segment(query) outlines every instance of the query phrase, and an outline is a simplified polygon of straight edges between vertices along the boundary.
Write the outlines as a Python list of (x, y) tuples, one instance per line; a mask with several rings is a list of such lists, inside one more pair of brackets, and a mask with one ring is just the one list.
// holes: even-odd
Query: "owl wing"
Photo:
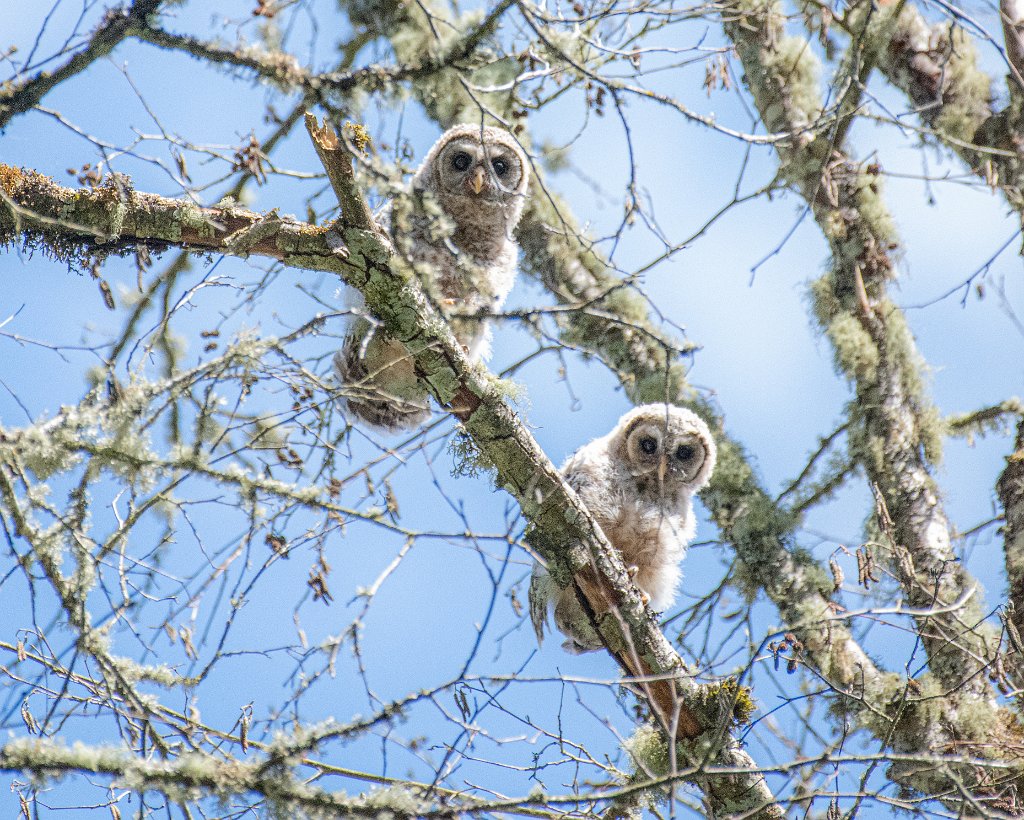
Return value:
[(610, 467), (608, 458), (604, 450), (596, 446), (600, 443), (600, 439), (582, 448), (564, 464), (561, 471), (566, 481), (578, 495), (599, 525), (604, 526), (607, 522), (616, 518), (621, 502), (612, 477), (613, 471)]
[[(539, 562), (534, 565), (528, 592), (530, 616), (539, 645), (542, 644), (550, 609), (553, 602), (562, 600), (563, 591), (552, 579), (545, 568)], [(593, 511), (592, 505), (608, 493), (602, 491), (602, 483), (592, 453), (586, 448), (582, 448), (562, 466), (562, 472), (566, 481)], [(571, 636), (564, 646), (573, 642)], [(556, 611), (556, 625), (558, 620), (558, 615)]]

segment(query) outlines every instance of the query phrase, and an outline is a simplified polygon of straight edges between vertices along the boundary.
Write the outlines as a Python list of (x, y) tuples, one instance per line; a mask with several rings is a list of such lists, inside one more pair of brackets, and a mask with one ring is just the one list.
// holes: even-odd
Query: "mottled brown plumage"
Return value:
[[(473, 360), (489, 358), (491, 330), (485, 318), (465, 315), (499, 310), (515, 282), (518, 249), (512, 233), (520, 218), (529, 181), (529, 161), (512, 134), (499, 128), (462, 125), (449, 129), (430, 150), (411, 182), (410, 196), (397, 199), (389, 213), (390, 230), (400, 259), (410, 264), (439, 310), (449, 317), (455, 334)], [(353, 319), (342, 349), (334, 357), (335, 373), (344, 385), (348, 408), (366, 423), (390, 431), (413, 427), (429, 418), (428, 394), (420, 387), (406, 349), (365, 318)]]
[[(581, 447), (562, 467), (562, 472), (596, 520), (609, 542), (618, 552), (638, 587), (656, 610), (665, 610), (673, 604), (681, 574), (679, 565), (696, 528), (691, 496), (708, 482), (716, 461), (716, 446), (707, 425), (690, 410), (664, 404), (641, 405), (626, 413), (610, 433)], [(542, 639), (549, 608), (553, 602), (556, 627), (568, 637), (563, 645), (567, 651), (582, 652), (603, 646), (572, 585), (560, 590), (540, 564), (535, 565), (529, 592), (531, 617), (539, 643)], [(576, 575), (576, 582), (596, 616), (607, 610), (594, 569), (587, 568)]]

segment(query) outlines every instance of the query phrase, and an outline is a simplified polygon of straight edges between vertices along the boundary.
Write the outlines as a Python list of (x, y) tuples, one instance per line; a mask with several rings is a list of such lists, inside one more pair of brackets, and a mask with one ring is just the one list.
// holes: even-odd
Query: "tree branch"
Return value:
[[(991, 78), (980, 68), (973, 40), (962, 28), (945, 23), (930, 25), (915, 6), (908, 3), (901, 12), (879, 68), (889, 81), (909, 97), (925, 125), (977, 175), (1002, 193), (1012, 207), (1019, 212), (1024, 210), (1024, 164), (1022, 156), (1020, 97), (1024, 94), (1018, 81), (1011, 84), (1011, 103), (1002, 111), (994, 112), (989, 102), (992, 96)], [(1012, 68), (1012, 51), (1008, 42)]]
[(130, 6), (108, 10), (102, 23), (93, 34), (85, 49), (76, 54), (63, 65), (53, 71), (43, 71), (0, 92), (0, 131), (2, 131), (13, 117), (29, 110), (39, 103), (55, 86), (80, 73), (97, 60), (107, 55), (126, 37), (146, 27), (146, 18), (157, 11), (163, 0), (134, 0)]
[(40, 248), (62, 261), (78, 264), (96, 254), (124, 253), (141, 241), (153, 248), (172, 246), (204, 251), (218, 251), (242, 257), (252, 254), (267, 256), (300, 267), (338, 272), (350, 251), (328, 229), (277, 217), (273, 214), (262, 215), (240, 208), (202, 208), (189, 202), (134, 191), (126, 177), (112, 174), (96, 189), (70, 189), (37, 172), (0, 164), (0, 244), (10, 245), (20, 241), (30, 248)]
[(385, 235), (375, 221), (370, 208), (356, 182), (352, 163), (353, 158), (333, 128), (325, 122), (322, 126), (318, 124), (315, 117), (307, 111), (304, 118), (305, 126), (319, 158), (326, 171), (341, 210), (340, 221), (344, 226)]
[(301, 66), (293, 56), (283, 53), (271, 53), (247, 46), (229, 47), (187, 35), (176, 34), (151, 25), (135, 28), (129, 33), (142, 41), (164, 48), (184, 52), (207, 63), (229, 66), (251, 72), (286, 91), (300, 91), (320, 97), (330, 92), (341, 93), (362, 89), (369, 92), (386, 91), (395, 83), (427, 76), (470, 59), (483, 40), (493, 32), (501, 19), (513, 5), (512, 0), (502, 0), (489, 11), (485, 18), (437, 55), (424, 57), (420, 54), (398, 66), (371, 65), (347, 71), (313, 72)]
[(1024, 8), (1019, 0), (1000, 0), (999, 6), (1007, 60), (1013, 77), (1019, 89), (1024, 91)]
[[(446, 817), (467, 813), (486, 812), (488, 808), (476, 808), (471, 800), (454, 807), (444, 806), (404, 789), (390, 796), (386, 790), (375, 790), (365, 797), (350, 798), (310, 786), (294, 777), (289, 766), (274, 765), (274, 755), (252, 761), (225, 760), (199, 752), (182, 753), (171, 759), (145, 759), (113, 747), (76, 745), (72, 748), (43, 738), (31, 740), (10, 741), (0, 749), (0, 770), (11, 772), (29, 772), (39, 776), (58, 777), (74, 771), (111, 776), (119, 783), (141, 792), (152, 791), (176, 794), (185, 789), (223, 798), (245, 793), (262, 795), (275, 814), (290, 815), (295, 811), (320, 815), (378, 818), (384, 812), (397, 818)], [(410, 801), (421, 804), (410, 811)]]
[[(1013, 606), (1011, 618), (1019, 633), (1024, 632), (1024, 418), (1018, 423), (1014, 451), (1007, 459), (1007, 464), (997, 483), (997, 491), (1005, 513), (1004, 538), (1004, 549), (1006, 569), (1009, 582), (1009, 600)], [(1018, 652), (1022, 651), (1021, 647), (1014, 646)]]

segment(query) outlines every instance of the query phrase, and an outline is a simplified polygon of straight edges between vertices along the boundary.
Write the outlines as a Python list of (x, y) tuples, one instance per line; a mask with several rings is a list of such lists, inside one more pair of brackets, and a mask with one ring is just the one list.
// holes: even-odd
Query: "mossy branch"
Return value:
[(356, 182), (353, 167), (353, 157), (343, 141), (332, 127), (326, 122), (320, 126), (313, 114), (306, 112), (304, 118), (305, 126), (319, 158), (325, 169), (341, 209), (340, 222), (345, 227), (377, 233), (383, 238), (385, 233), (376, 223), (365, 197)]
[(368, 797), (349, 798), (307, 785), (293, 776), (288, 767), (269, 765), (265, 758), (251, 761), (226, 760), (198, 752), (182, 754), (168, 760), (142, 758), (115, 747), (78, 744), (72, 747), (42, 738), (29, 740), (10, 741), (0, 749), (0, 771), (31, 773), (41, 778), (60, 777), (71, 772), (85, 772), (113, 777), (119, 786), (141, 792), (158, 791), (176, 800), (192, 800), (199, 796), (219, 796), (225, 798), (238, 794), (259, 793), (279, 817), (294, 813), (321, 815), (377, 818), (385, 811), (394, 817), (409, 818), (430, 816), (431, 802), (418, 800), (409, 793), (395, 793), (389, 801), (387, 793), (375, 792)]
[(945, 419), (945, 425), (950, 435), (965, 437), (969, 439), (974, 436), (983, 436), (987, 433), (1007, 429), (1014, 421), (1024, 417), (1024, 403), (1018, 398), (1014, 397), (995, 405), (986, 407), (967, 413), (954, 415)]
[[(1012, 605), (1012, 611), (1008, 615), (1020, 634), (1024, 631), (1024, 417), (1018, 423), (1013, 453), (1007, 457), (1007, 463), (997, 483), (997, 491), (1004, 510), (1005, 519), (1004, 534), (1004, 555), (1009, 584), (1008, 598)], [(1019, 653), (1020, 648), (1013, 646)]]
[(992, 79), (980, 66), (974, 41), (964, 29), (946, 22), (930, 24), (915, 6), (908, 3), (901, 12), (878, 67), (888, 80), (907, 95), (924, 123), (936, 138), (960, 158), (971, 171), (1001, 193), (1015, 210), (1024, 213), (1024, 163), (1021, 156), (1020, 134), (1024, 123), (1024, 90), (1020, 82), (1020, 67), (1015, 65), (1014, 47), (1020, 44), (1020, 23), (1015, 11), (1002, 12), (1007, 42), (1008, 65), (1012, 76), (1010, 102), (1002, 111), (992, 108)]
[[(336, 70), (319, 73), (302, 66), (296, 58), (284, 52), (271, 52), (243, 45), (232, 47), (186, 35), (176, 34), (152, 24), (136, 27), (127, 33), (142, 41), (163, 48), (182, 52), (210, 64), (248, 71), (286, 91), (301, 91), (308, 95), (321, 99), (330, 94), (350, 93), (358, 89), (373, 92), (388, 91), (395, 83), (416, 80), (471, 59), (486, 38), (492, 34), (502, 18), (515, 5), (509, 0), (500, 0), (478, 24), (467, 29), (440, 54), (424, 57), (420, 55), (400, 65), (373, 64), (348, 71)], [(364, 43), (372, 38), (369, 32), (356, 38)]]
[[(880, 189), (877, 172), (852, 161), (842, 145), (820, 138), (778, 152), (784, 175), (807, 202), (832, 249), (831, 270), (811, 285), (815, 314), (834, 347), (837, 370), (851, 381), (857, 397), (850, 407), (851, 450), (865, 470), (876, 492), (879, 535), (891, 548), (893, 567), (909, 606), (924, 612), (937, 607), (951, 609), (916, 617), (929, 663), (929, 684), (949, 696), (955, 694), (955, 706), (942, 701), (941, 714), (928, 734), (919, 732), (922, 704), (879, 727), (871, 713), (888, 708), (884, 693), (894, 682), (883, 678), (851, 706), (884, 743), (898, 749), (934, 749), (954, 741), (997, 755), (988, 732), (1005, 722), (985, 675), (985, 666), (996, 658), (999, 640), (985, 622), (980, 595), (969, 595), (978, 585), (953, 554), (948, 523), (931, 470), (941, 429), (921, 381), (922, 362), (901, 311), (887, 298), (887, 284), (895, 275), (894, 255), (899, 247)], [(779, 3), (743, 2), (723, 26), (736, 45), (747, 78), (757, 78), (758, 88), (750, 88), (765, 124), (777, 129), (779, 116), (794, 116), (794, 124), (813, 118), (820, 107), (813, 53), (806, 43), (783, 34)], [(937, 793), (942, 779), (901, 770), (895, 778), (925, 793)], [(773, 89), (786, 99), (771, 101), (763, 89)], [(963, 705), (970, 704), (970, 719), (963, 719)], [(971, 777), (964, 770), (955, 777)]]
[(203, 208), (186, 201), (134, 191), (126, 177), (113, 174), (95, 189), (72, 189), (60, 185), (51, 178), (37, 172), (0, 164), (0, 246), (21, 243), (30, 249), (38, 248), (59, 260), (76, 266), (95, 254), (125, 253), (141, 242), (153, 249), (172, 246), (186, 249), (246, 256), (250, 254), (266, 256), (300, 267), (338, 272), (345, 267), (349, 249), (329, 229), (267, 214), (263, 215), (241, 208)]

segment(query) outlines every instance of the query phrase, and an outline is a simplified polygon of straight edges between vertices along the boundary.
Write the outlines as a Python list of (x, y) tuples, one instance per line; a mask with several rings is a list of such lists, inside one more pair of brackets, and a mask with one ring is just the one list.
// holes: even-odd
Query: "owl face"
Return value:
[(433, 187), (443, 202), (450, 197), (485, 207), (492, 205), (503, 206), (510, 201), (523, 198), (528, 182), (528, 166), (522, 151), (510, 133), (497, 128), (466, 125), (450, 129), (434, 147), (424, 164), (433, 170)]
[(652, 404), (637, 408), (622, 419), (621, 445), (622, 453), (630, 473), (638, 479), (656, 478), (659, 485), (677, 485), (696, 490), (706, 482), (713, 468), (716, 454), (713, 440), (705, 423), (689, 410), (663, 404)]

